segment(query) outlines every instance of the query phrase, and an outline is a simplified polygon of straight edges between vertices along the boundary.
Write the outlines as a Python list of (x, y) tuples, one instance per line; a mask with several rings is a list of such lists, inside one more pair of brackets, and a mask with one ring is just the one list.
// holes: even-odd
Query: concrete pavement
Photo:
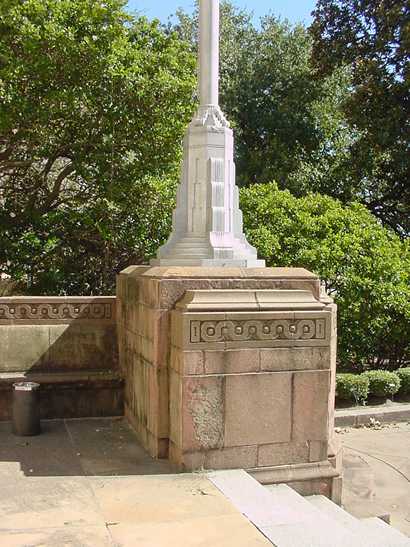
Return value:
[(410, 423), (402, 423), (375, 427), (342, 429), (339, 435), (344, 448), (344, 483), (343, 504), (346, 510), (356, 517), (363, 518), (378, 514), (389, 513), (391, 517), (391, 524), (410, 537)]
[(133, 433), (123, 420), (93, 420), (44, 422), (44, 434), (31, 438), (17, 438), (10, 433), (10, 424), (0, 424), (0, 545), (7, 547), (125, 547), (226, 547), (263, 547), (271, 544), (219, 491), (203, 474), (177, 474), (168, 463), (151, 460), (137, 444)]
[[(7, 547), (113, 547), (255, 547), (272, 545), (223, 495), (203, 474), (179, 474), (165, 461), (154, 461), (138, 446), (134, 434), (123, 420), (94, 419), (44, 422), (44, 434), (33, 438), (19, 438), (11, 435), (10, 424), (0, 424), (0, 545)], [(410, 425), (405, 423), (374, 428), (342, 429), (339, 434), (344, 448), (344, 506), (353, 515), (361, 518), (389, 512), (393, 526), (410, 536)]]

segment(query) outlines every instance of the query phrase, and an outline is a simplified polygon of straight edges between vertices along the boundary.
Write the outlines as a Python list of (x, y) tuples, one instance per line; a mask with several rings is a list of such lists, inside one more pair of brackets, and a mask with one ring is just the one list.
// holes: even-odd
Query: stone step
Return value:
[(195, 252), (202, 251), (209, 251), (209, 246), (203, 244), (197, 243), (185, 243), (179, 242), (173, 247), (179, 251), (187, 251), (194, 250)]
[[(358, 520), (322, 496), (315, 496), (305, 499), (288, 486), (284, 485), (262, 486), (243, 470), (210, 473), (208, 477), (236, 508), (248, 518), (275, 547), (410, 547), (407, 538), (384, 523), (380, 525), (371, 519), (364, 522)], [(384, 534), (377, 532), (380, 528)]]
[(318, 509), (337, 522), (345, 526), (350, 527), (351, 530), (360, 530), (361, 525), (361, 521), (324, 496), (318, 495), (311, 496), (304, 498), (309, 502)]
[(199, 235), (200, 236), (187, 236), (181, 239), (180, 241), (185, 241), (189, 240), (198, 241), (202, 241), (207, 240), (207, 235), (203, 236)]
[(336, 522), (345, 526), (359, 537), (361, 536), (366, 537), (368, 541), (373, 541), (375, 545), (382, 545), (385, 547), (410, 547), (410, 540), (394, 528), (390, 526), (385, 522), (378, 518), (360, 519), (355, 518), (346, 511), (332, 502), (327, 498), (323, 496), (311, 496), (306, 498), (309, 502)]
[(383, 547), (362, 540), (356, 544), (356, 534), (347, 527), (344, 523), (340, 523), (331, 518), (320, 508), (316, 507), (289, 487), (285, 485), (266, 486), (276, 505), (283, 504), (295, 510), (298, 514), (295, 520), (284, 526), (273, 522), (269, 529), (269, 538), (276, 547), (357, 547)]
[(206, 259), (207, 256), (209, 256), (209, 252), (207, 250), (203, 249), (176, 248), (176, 252), (179, 258), (180, 257), (188, 257), (201, 258)]
[(194, 252), (195, 254), (200, 253), (205, 253), (205, 251), (208, 255), (211, 251), (209, 247), (202, 245), (196, 244), (198, 245), (178, 244), (174, 248), (178, 250), (178, 253), (182, 252), (186, 253), (190, 252)]
[[(353, 534), (343, 526), (326, 517), (320, 511), (289, 487), (285, 485), (280, 485), (264, 487), (244, 471), (228, 471), (210, 474), (210, 479), (239, 510), (277, 547), (351, 547), (355, 544)], [(361, 542), (359, 547), (374, 547), (376, 546)]]
[(207, 255), (209, 254), (209, 250), (205, 248), (201, 247), (187, 247), (189, 246), (183, 247), (178, 247), (180, 246), (174, 248), (177, 250), (178, 255), (182, 254), (187, 256), (190, 255), (196, 256), (201, 255), (201, 256), (206, 254)]
[(182, 239), (177, 242), (175, 246), (186, 245), (197, 245), (208, 246), (210, 245), (208, 240), (201, 238), (185, 238), (187, 239)]
[(384, 547), (410, 547), (410, 539), (396, 529), (377, 517), (364, 519), (360, 521), (364, 531), (370, 538), (374, 538), (382, 542)]
[(189, 249), (193, 248), (198, 249), (209, 249), (209, 245), (207, 245), (203, 242), (189, 242), (181, 241), (181, 242), (176, 243), (175, 248), (181, 249), (179, 248)]

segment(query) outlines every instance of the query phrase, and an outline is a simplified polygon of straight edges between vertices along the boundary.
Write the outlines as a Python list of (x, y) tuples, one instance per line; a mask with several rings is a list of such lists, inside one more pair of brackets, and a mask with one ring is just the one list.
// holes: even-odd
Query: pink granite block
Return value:
[(292, 426), (291, 397), (292, 389), (292, 375), (288, 373), (261, 373), (226, 376), (225, 407), (225, 447), (243, 446), (267, 444), (290, 441)]
[(261, 370), (268, 371), (281, 371), (304, 370), (322, 370), (330, 368), (330, 349), (327, 347), (295, 347), (293, 348), (285, 348), (261, 349)]
[(260, 365), (260, 355), (258, 349), (243, 349), (239, 350), (219, 351), (205, 351), (205, 370), (206, 374), (233, 374), (247, 372), (255, 372), (259, 371)]
[(293, 443), (279, 443), (267, 445), (263, 445), (259, 447), (258, 458), (258, 466), (264, 467), (267, 466), (275, 466), (304, 463), (309, 462), (309, 444), (306, 440), (305, 442)]
[(307, 371), (295, 373), (294, 384), (293, 417), (293, 433), (292, 437), (294, 441), (310, 440), (325, 441), (328, 439), (328, 400), (330, 389), (330, 371)]
[(246, 469), (256, 467), (257, 465), (258, 446), (242, 446), (240, 447), (229, 448), (218, 450), (213, 450), (206, 453), (206, 458), (204, 466), (207, 469), (213, 469), (217, 470), (222, 469)]

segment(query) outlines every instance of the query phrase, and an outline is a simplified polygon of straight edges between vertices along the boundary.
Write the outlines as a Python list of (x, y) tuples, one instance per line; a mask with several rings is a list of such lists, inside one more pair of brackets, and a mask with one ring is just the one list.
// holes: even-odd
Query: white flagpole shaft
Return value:
[(200, 38), (199, 51), (199, 74), (200, 102), (201, 106), (210, 105), (218, 106), (219, 102), (219, 20), (219, 0), (200, 0), (200, 25), (199, 34)]

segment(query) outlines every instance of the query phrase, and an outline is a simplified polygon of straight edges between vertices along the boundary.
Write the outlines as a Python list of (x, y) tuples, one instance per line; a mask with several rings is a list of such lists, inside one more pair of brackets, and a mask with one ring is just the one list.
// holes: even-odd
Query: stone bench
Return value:
[(41, 416), (48, 419), (123, 415), (123, 383), (118, 368), (116, 322), (116, 297), (13, 297), (0, 299), (0, 421), (9, 420), (11, 416), (12, 384), (19, 381), (33, 381), (41, 384), (40, 394)]

